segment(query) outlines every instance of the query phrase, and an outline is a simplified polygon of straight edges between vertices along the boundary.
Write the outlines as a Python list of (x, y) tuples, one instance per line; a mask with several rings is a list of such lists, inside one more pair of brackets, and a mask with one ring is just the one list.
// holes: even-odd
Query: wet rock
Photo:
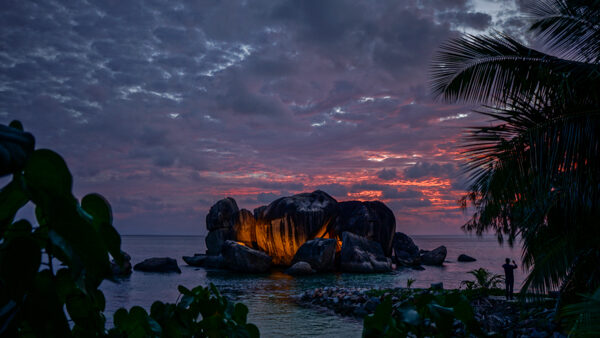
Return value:
[(233, 238), (229, 238), (236, 241), (244, 243), (244, 244), (258, 250), (256, 235), (256, 220), (253, 214), (249, 210), (245, 209), (241, 209), (235, 216), (235, 223), (233, 227)]
[(206, 217), (206, 225), (208, 230), (210, 231), (218, 229), (232, 229), (234, 225), (236, 215), (239, 211), (236, 201), (232, 197), (228, 197), (219, 201), (211, 207), (209, 212)]
[(348, 201), (339, 203), (339, 215), (336, 222), (335, 228), (335, 232), (338, 236), (346, 231), (379, 243), (381, 246), (385, 256), (391, 256), (392, 250), (392, 241), (396, 227), (396, 221), (393, 213), (384, 203), (377, 201)]
[(365, 307), (361, 305), (361, 306), (356, 307), (354, 310), (354, 315), (358, 317), (364, 317), (369, 314), (368, 313), (365, 308)]
[(223, 228), (219, 228), (209, 232), (205, 239), (207, 250), (207, 255), (217, 255), (221, 253), (221, 249), (226, 240), (234, 240), (234, 233), (233, 229)]
[(223, 244), (222, 253), (225, 266), (229, 269), (236, 271), (255, 273), (263, 273), (268, 271), (271, 265), (272, 260), (270, 256), (263, 252), (251, 248), (233, 241), (228, 240)]
[(137, 271), (152, 272), (170, 273), (172, 272), (181, 273), (181, 270), (179, 268), (175, 259), (166, 257), (160, 257), (158, 258), (149, 258), (135, 265), (133, 269)]
[(132, 271), (131, 258), (126, 252), (122, 251), (121, 252), (123, 256), (123, 261), (121, 265), (117, 264), (114, 259), (111, 262), (111, 271), (113, 276), (118, 277), (127, 276), (131, 275)]
[(365, 303), (364, 308), (367, 312), (371, 313), (375, 311), (376, 307), (380, 304), (380, 302), (379, 298), (373, 297), (370, 299)]
[(472, 262), (476, 261), (476, 259), (472, 257), (465, 254), (461, 254), (460, 256), (459, 254), (457, 261), (462, 262)]
[(447, 250), (445, 246), (441, 246), (435, 249), (424, 253), (421, 257), (421, 261), (423, 265), (442, 265), (444, 261), (447, 254)]
[(314, 274), (316, 271), (312, 269), (311, 265), (307, 262), (299, 261), (293, 265), (285, 271), (287, 274), (294, 275), (307, 275)]
[(409, 236), (405, 234), (400, 232), (396, 232), (393, 237), (392, 246), (395, 256), (396, 261), (398, 265), (406, 266), (410, 266), (419, 265), (421, 261), (418, 246), (415, 245), (413, 241)]
[(206, 259), (207, 255), (201, 254), (196, 254), (193, 256), (182, 256), (182, 258), (186, 264), (187, 264), (191, 266), (200, 267), (204, 266), (204, 262)]
[(183, 256), (182, 258), (188, 265), (197, 267), (212, 268), (224, 268), (224, 263), (222, 255), (213, 255), (197, 254), (193, 256)]
[(265, 205), (258, 207), (253, 210), (253, 215), (255, 219), (259, 219), (264, 217), (262, 216), (264, 212), (267, 208), (267, 206)]
[(304, 193), (278, 199), (271, 203), (263, 210), (257, 213), (256, 224), (249, 232), (248, 237), (256, 239), (254, 243), (243, 242), (264, 252), (273, 257), (273, 264), (280, 265), (290, 265), (295, 254), (303, 243), (311, 239), (321, 236), (330, 232), (327, 226), (333, 224), (338, 214), (338, 202), (323, 191), (318, 190), (311, 193)]
[(345, 232), (342, 234), (343, 242), (341, 252), (341, 267), (342, 271), (351, 272), (368, 273), (387, 272), (391, 271), (391, 260), (385, 256), (380, 244), (349, 232)]
[(442, 290), (443, 288), (443, 283), (441, 282), (437, 283), (431, 283), (431, 289), (438, 290)]
[(292, 264), (302, 261), (309, 263), (312, 268), (319, 272), (330, 271), (334, 269), (337, 240), (331, 239), (317, 238), (306, 242), (300, 247), (294, 256)]

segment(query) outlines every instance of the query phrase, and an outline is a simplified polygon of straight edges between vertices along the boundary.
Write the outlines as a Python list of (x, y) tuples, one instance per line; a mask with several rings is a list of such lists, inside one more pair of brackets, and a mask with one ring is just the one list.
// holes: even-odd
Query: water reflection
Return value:
[[(149, 309), (153, 301), (176, 302), (178, 295), (177, 286), (181, 284), (189, 288), (214, 283), (224, 295), (231, 299), (244, 302), (250, 308), (249, 321), (257, 324), (263, 336), (268, 337), (312, 336), (357, 337), (362, 333), (362, 320), (340, 317), (329, 311), (301, 307), (296, 304), (293, 297), (307, 290), (328, 286), (364, 288), (380, 288), (405, 287), (407, 279), (415, 279), (413, 287), (428, 287), (432, 283), (443, 282), (446, 288), (457, 288), (462, 280), (471, 278), (466, 272), (483, 266), (497, 273), (502, 273), (501, 266), (505, 256), (518, 258), (518, 251), (507, 247), (499, 247), (493, 238), (481, 240), (465, 237), (414, 237), (415, 243), (424, 249), (432, 249), (440, 245), (446, 245), (448, 249), (447, 263), (442, 267), (428, 267), (423, 271), (403, 269), (386, 274), (368, 275), (339, 273), (294, 277), (284, 274), (280, 269), (268, 274), (243, 274), (226, 271), (189, 267), (181, 260), (181, 256), (204, 251), (204, 237), (135, 237), (123, 236), (123, 247), (132, 257), (133, 265), (145, 258), (167, 256), (177, 258), (182, 274), (158, 274), (138, 272), (118, 283), (104, 282), (101, 287), (106, 297), (106, 310), (108, 322), (112, 324), (112, 314), (120, 307), (130, 308), (137, 304)], [(472, 263), (456, 263), (456, 257), (462, 253), (475, 257), (479, 260)], [(523, 280), (524, 273), (517, 273), (516, 286)]]

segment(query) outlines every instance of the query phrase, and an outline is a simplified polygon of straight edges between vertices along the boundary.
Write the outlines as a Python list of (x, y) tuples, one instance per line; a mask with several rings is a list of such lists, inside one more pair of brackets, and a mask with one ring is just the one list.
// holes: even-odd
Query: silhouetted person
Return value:
[(514, 269), (518, 268), (514, 260), (511, 260), (513, 264), (509, 264), (511, 259), (507, 258), (506, 257), (506, 262), (502, 267), (504, 268), (505, 274), (506, 296), (507, 300), (512, 298), (513, 294), (514, 282)]

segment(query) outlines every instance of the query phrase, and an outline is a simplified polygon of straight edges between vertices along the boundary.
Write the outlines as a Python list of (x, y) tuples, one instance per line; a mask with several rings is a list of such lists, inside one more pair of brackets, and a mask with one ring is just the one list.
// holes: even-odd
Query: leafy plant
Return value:
[[(100, 194), (88, 194), (79, 202), (72, 194), (72, 176), (66, 164), (60, 155), (47, 149), (20, 148), (3, 143), (3, 147), (13, 150), (9, 155), (11, 163), (22, 164), (11, 169), (13, 178), (0, 192), (1, 209), (0, 216), (0, 311), (2, 318), (0, 333), (4, 334), (66, 337), (71, 335), (84, 336), (96, 336), (103, 333), (105, 318), (103, 314), (105, 299), (98, 287), (103, 280), (110, 277), (110, 255), (119, 263), (123, 260), (120, 248), (120, 236), (112, 225), (112, 215), (110, 205)], [(13, 220), (19, 209), (29, 202), (33, 202), (38, 225), (34, 227), (28, 220)], [(65, 266), (56, 271), (53, 263), (56, 258)], [(22, 130), (9, 126), (18, 137)], [(13, 121), (12, 126), (21, 126)]]
[(565, 306), (561, 311), (561, 316), (569, 323), (569, 336), (576, 337), (596, 337), (600, 335), (600, 287), (592, 294), (587, 294), (583, 296), (583, 300), (577, 303)]
[(414, 279), (408, 278), (406, 282), (406, 286), (409, 290), (410, 289), (412, 285), (413, 285), (416, 280)]
[(466, 336), (470, 334), (483, 335), (482, 331), (474, 316), (474, 312), (466, 296), (456, 290), (448, 291), (444, 290), (440, 291), (425, 290), (395, 304), (393, 304), (390, 297), (386, 297), (382, 303), (378, 305), (374, 313), (364, 318), (363, 337), (376, 337), (423, 336), (442, 337), (453, 336), (460, 332)]
[[(129, 311), (119, 308), (114, 317), (115, 327), (108, 332), (105, 328), (105, 297), (98, 287), (103, 280), (111, 278), (110, 256), (120, 265), (123, 261), (120, 236), (113, 226), (111, 206), (105, 198), (95, 193), (85, 195), (80, 201), (72, 195), (72, 176), (64, 160), (59, 154), (47, 149), (34, 150), (34, 140), (31, 134), (24, 132), (20, 122), (14, 121), (8, 126), (0, 125), (0, 176), (12, 174), (12, 179), (0, 192), (0, 336), (28, 337), (158, 337), (211, 336), (258, 337), (257, 327), (246, 322), (248, 310), (243, 304), (230, 304), (212, 284), (209, 288), (197, 287), (190, 291), (180, 286), (179, 290), (183, 295), (177, 304), (154, 303), (149, 316), (143, 308), (136, 306)], [(26, 220), (14, 220), (16, 213), (29, 202), (35, 205), (36, 227)]]
[(494, 274), (484, 268), (480, 268), (473, 270), (469, 271), (468, 273), (475, 277), (475, 280), (463, 280), (460, 284), (461, 288), (464, 284), (467, 290), (477, 290), (483, 295), (487, 295), (491, 289), (498, 288), (504, 281), (504, 277), (501, 275)]
[(129, 312), (123, 308), (119, 309), (114, 315), (114, 321), (115, 327), (109, 331), (109, 336), (114, 337), (244, 337), (259, 337), (259, 332), (256, 326), (247, 322), (248, 307), (241, 303), (231, 303), (221, 295), (214, 285), (210, 284), (209, 288), (200, 286), (190, 290), (180, 285), (178, 289), (182, 295), (176, 304), (165, 303), (158, 301), (154, 302), (149, 315), (143, 308), (136, 306), (132, 307)]
[(594, 290), (600, 285), (600, 271), (596, 268), (600, 262), (599, 229), (597, 225), (600, 214), (600, 158), (597, 153), (600, 146), (600, 42), (600, 2), (595, 0), (545, 0), (532, 2), (529, 9), (533, 23), (529, 30), (538, 36), (552, 54), (537, 51), (504, 34), (459, 37), (444, 44), (434, 60), (432, 67), (432, 89), (436, 95), (450, 101), (468, 101), (488, 105), (478, 113), (491, 118), (490, 123), (467, 129), (461, 145), (465, 172), (469, 174), (470, 189), (461, 201), (464, 208), (471, 204), (476, 212), (462, 228), (480, 235), (489, 230), (496, 232), (500, 242), (506, 235), (510, 245), (520, 236), (523, 243), (523, 265), (531, 270), (522, 289), (543, 292), (561, 287), (561, 297)]

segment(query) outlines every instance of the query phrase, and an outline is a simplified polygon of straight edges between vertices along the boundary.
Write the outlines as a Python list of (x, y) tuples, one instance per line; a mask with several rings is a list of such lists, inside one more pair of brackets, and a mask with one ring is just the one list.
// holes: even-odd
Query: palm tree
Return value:
[(533, 2), (529, 10), (533, 23), (530, 29), (548, 47), (548, 54), (525, 46), (509, 36), (499, 33), (483, 36), (467, 35), (445, 43), (434, 59), (432, 66), (432, 88), (435, 95), (449, 101), (464, 101), (485, 104), (478, 112), (491, 118), (491, 125), (466, 128), (462, 144), (462, 153), (465, 161), (464, 168), (470, 180), (469, 192), (460, 200), (464, 208), (471, 204), (475, 209), (473, 217), (462, 228), (480, 235), (487, 231), (495, 231), (501, 243), (506, 235), (511, 246), (519, 235), (523, 244), (523, 265), (531, 270), (523, 288), (542, 292), (560, 287), (565, 295), (583, 291), (590, 292), (600, 285), (600, 216), (600, 0), (548, 0)]

